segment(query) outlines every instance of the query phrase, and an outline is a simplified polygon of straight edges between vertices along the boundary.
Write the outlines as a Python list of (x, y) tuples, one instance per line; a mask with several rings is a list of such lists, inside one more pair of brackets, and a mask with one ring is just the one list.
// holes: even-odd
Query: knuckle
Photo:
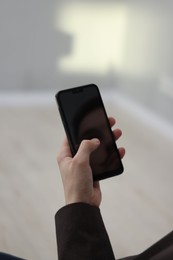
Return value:
[(88, 147), (90, 146), (90, 140), (83, 140), (82, 143), (83, 146)]
[(86, 162), (83, 158), (75, 157), (73, 161), (75, 167), (76, 166), (81, 167), (81, 168), (85, 166)]

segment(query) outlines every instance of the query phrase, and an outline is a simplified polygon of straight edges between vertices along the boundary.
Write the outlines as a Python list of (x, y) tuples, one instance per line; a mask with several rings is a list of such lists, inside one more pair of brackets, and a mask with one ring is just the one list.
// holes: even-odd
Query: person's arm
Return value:
[[(90, 154), (98, 147), (100, 143), (98, 139), (94, 139), (90, 140), (86, 140), (82, 142), (76, 155), (72, 159), (70, 148), (67, 140), (65, 140), (59, 153), (58, 158), (58, 162), (64, 188), (66, 206), (58, 211), (55, 218), (56, 224), (56, 230), (59, 260), (76, 260), (80, 259), (85, 260), (100, 260), (104, 259), (111, 260), (115, 259), (113, 252), (102, 218), (99, 207), (101, 202), (101, 190), (98, 182), (93, 182), (92, 172), (89, 163)], [(118, 129), (113, 132), (116, 140), (121, 136), (121, 131)], [(122, 158), (125, 152), (123, 148), (118, 149)], [(114, 118), (110, 118), (110, 124), (112, 127), (115, 123)]]
[(100, 210), (98, 207), (83, 203), (76, 203), (63, 207), (56, 215), (56, 229), (58, 248), (58, 252), (59, 260), (79, 260), (77, 259), (87, 260), (91, 259), (96, 260), (113, 260), (115, 259), (111, 245), (101, 216)]
[[(57, 241), (59, 260), (113, 260), (115, 259), (108, 235), (105, 228), (99, 208), (101, 201), (101, 190), (98, 182), (93, 183), (92, 172), (89, 163), (90, 154), (99, 146), (99, 140), (93, 139), (94, 140), (83, 141), (80, 146), (78, 151), (74, 158), (72, 157), (67, 140), (65, 140), (59, 153), (58, 158), (58, 162), (63, 183), (65, 196), (66, 206), (59, 210), (55, 216)], [(142, 253), (138, 255), (121, 259), (126, 260), (138, 259), (140, 260), (157, 259), (161, 260), (166, 259), (173, 259), (173, 232), (172, 232)], [(121, 136), (121, 131), (117, 129), (113, 132), (116, 140)], [(121, 158), (124, 156), (125, 152), (124, 148), (120, 148), (119, 151)], [(110, 125), (113, 126), (115, 122), (113, 118), (110, 118)]]

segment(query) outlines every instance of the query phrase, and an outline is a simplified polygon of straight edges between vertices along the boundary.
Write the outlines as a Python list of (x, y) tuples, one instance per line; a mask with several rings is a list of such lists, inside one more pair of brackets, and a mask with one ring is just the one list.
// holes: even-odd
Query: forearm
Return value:
[(69, 260), (73, 259), (78, 260), (78, 259), (87, 260), (91, 259), (98, 260), (106, 259), (111, 260), (115, 259), (109, 239), (100, 213), (100, 209), (97, 207), (82, 203), (75, 203), (64, 207), (58, 211), (55, 217), (56, 225), (56, 230), (59, 260)]

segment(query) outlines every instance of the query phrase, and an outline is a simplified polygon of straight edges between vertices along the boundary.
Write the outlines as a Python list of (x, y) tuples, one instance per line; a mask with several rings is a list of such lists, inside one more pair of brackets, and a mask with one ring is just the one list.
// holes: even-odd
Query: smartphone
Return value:
[(61, 117), (73, 156), (75, 155), (79, 147), (82, 140), (87, 139), (98, 138), (100, 141), (100, 146), (91, 154), (90, 159), (90, 165), (93, 173), (93, 177), (94, 181), (100, 180), (121, 174), (123, 171), (123, 166), (121, 160), (115, 141), (101, 96), (100, 92), (98, 88), (95, 84), (91, 84), (82, 86), (68, 89), (60, 91), (55, 95)]

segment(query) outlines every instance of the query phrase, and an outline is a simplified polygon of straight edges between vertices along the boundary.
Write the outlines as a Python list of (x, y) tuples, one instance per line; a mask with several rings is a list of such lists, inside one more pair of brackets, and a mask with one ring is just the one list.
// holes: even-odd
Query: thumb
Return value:
[(97, 149), (100, 143), (99, 139), (95, 138), (94, 138), (90, 140), (84, 140), (82, 141), (78, 150), (78, 151), (75, 156), (80, 162), (81, 163), (89, 163), (89, 159), (92, 152)]

